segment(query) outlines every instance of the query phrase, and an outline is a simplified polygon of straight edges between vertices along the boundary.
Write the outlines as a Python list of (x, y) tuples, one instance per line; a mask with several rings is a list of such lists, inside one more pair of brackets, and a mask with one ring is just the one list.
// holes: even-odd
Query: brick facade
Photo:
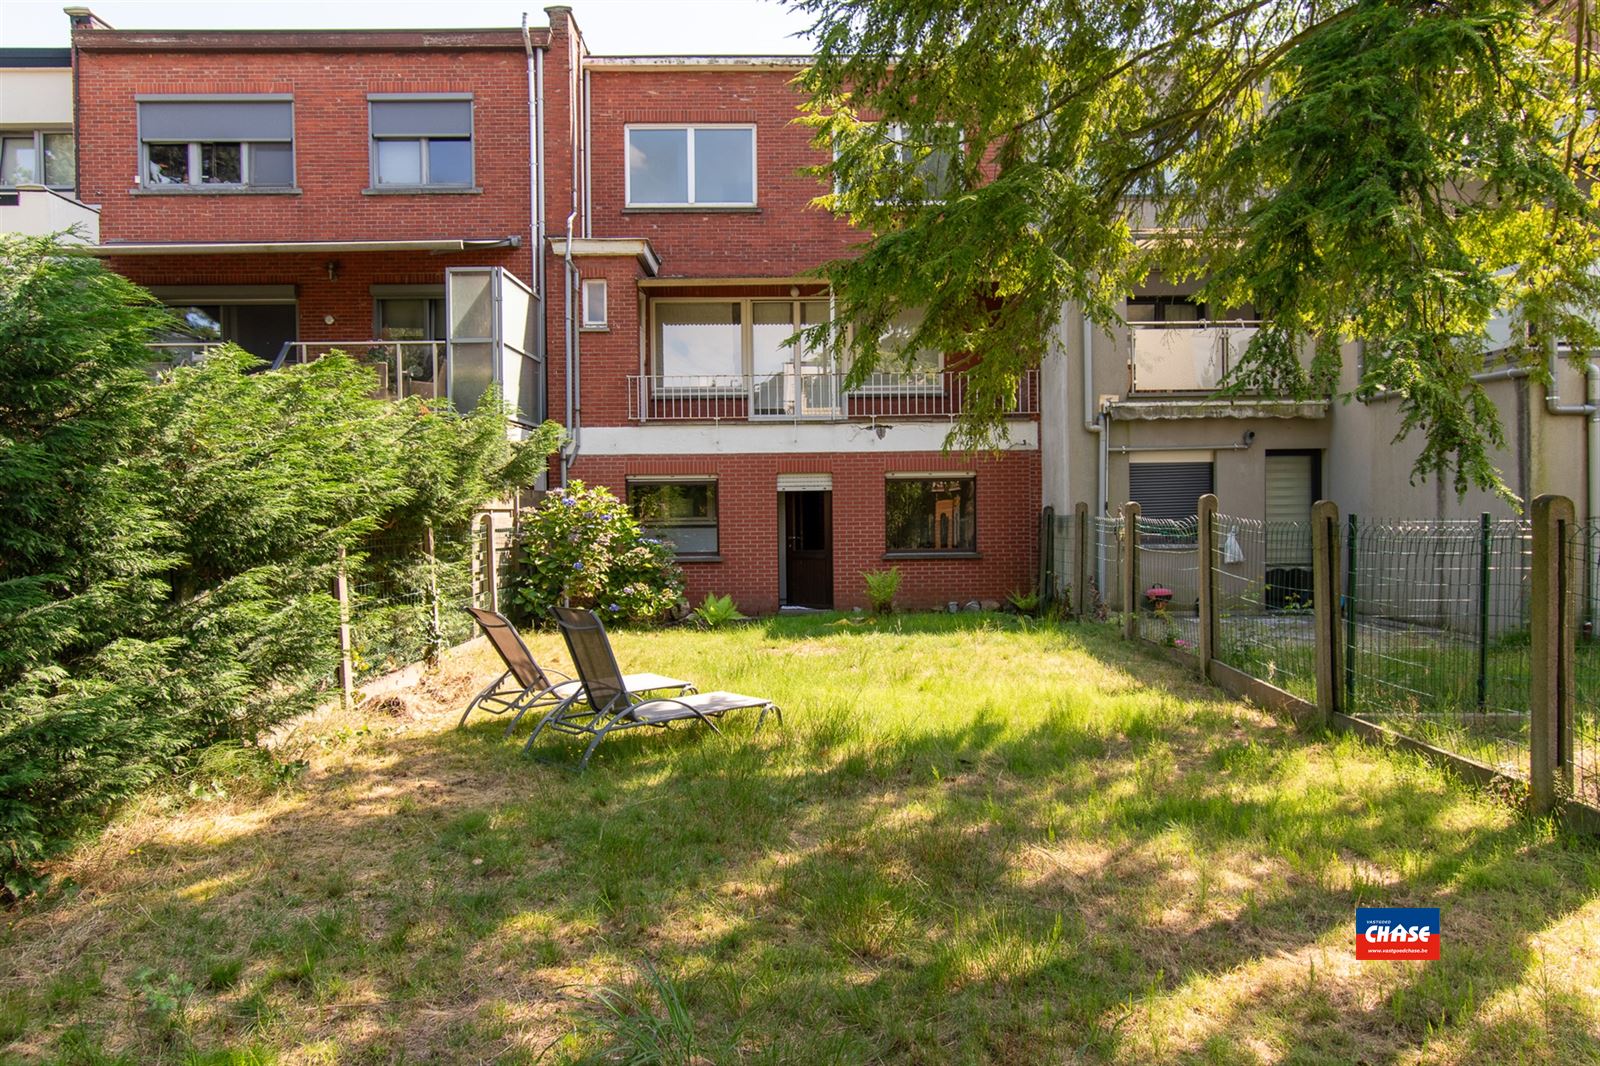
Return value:
[[(632, 63), (592, 58), (567, 8), (550, 8), (550, 26), (531, 37), (543, 72), (542, 123), (531, 122), (529, 59), (517, 30), (154, 34), (81, 27), (77, 33), (80, 194), (100, 206), (102, 243), (492, 240), (515, 237), (519, 246), (437, 254), (425, 251), (308, 251), (111, 256), (113, 267), (150, 287), (294, 286), (300, 341), (362, 340), (375, 335), (373, 285), (441, 286), (448, 266), (502, 266), (537, 290), (542, 280), (549, 417), (612, 437), (607, 447), (578, 450), (570, 475), (624, 492), (628, 476), (704, 473), (718, 480), (720, 561), (685, 563), (691, 596), (729, 592), (747, 612), (776, 610), (782, 595), (779, 474), (832, 474), (834, 602), (843, 609), (865, 604), (861, 571), (897, 564), (903, 573), (900, 601), (910, 607), (999, 598), (1033, 582), (1041, 477), (1037, 449), (978, 456), (881, 448), (790, 456), (786, 425), (744, 426), (738, 453), (708, 454), (701, 436), (685, 432), (683, 451), (619, 454), (635, 421), (628, 381), (648, 366), (649, 301), (662, 297), (789, 298), (826, 293), (809, 275), (828, 260), (847, 255), (863, 235), (810, 203), (823, 187), (804, 169), (825, 162), (798, 116), (794, 61)], [(140, 189), (137, 96), (146, 95), (286, 94), (294, 97), (294, 191), (169, 191)], [(628, 209), (624, 128), (632, 123), (749, 123), (756, 127), (756, 202), (752, 209)], [(467, 192), (372, 193), (367, 96), (376, 93), (472, 93), (475, 189)], [(976, 474), (978, 551), (967, 557), (885, 559), (885, 474), (931, 470)], [(559, 246), (569, 228), (575, 238), (647, 240), (660, 266), (648, 268), (635, 253), (596, 254), (591, 247), (573, 261), (577, 277), (606, 279), (609, 317), (605, 329), (576, 332), (580, 393), (573, 413), (565, 404), (568, 314), (581, 315)], [(536, 220), (530, 160), (536, 157), (544, 179), (544, 217)]]
[[(897, 566), (903, 575), (897, 602), (907, 608), (943, 608), (949, 601), (1002, 600), (1008, 591), (1031, 589), (1036, 583), (1040, 472), (1038, 451), (970, 456), (930, 452), (796, 456), (776, 454), (579, 457), (571, 473), (588, 484), (607, 486), (621, 498), (629, 477), (708, 475), (717, 478), (720, 513), (719, 562), (684, 562), (689, 598), (696, 603), (708, 593), (729, 594), (745, 611), (770, 612), (779, 606), (780, 519), (776, 486), (779, 474), (826, 473), (833, 475), (833, 604), (841, 610), (867, 606), (862, 572)], [(885, 550), (885, 480), (892, 471), (972, 472), (976, 476), (977, 558), (888, 557)]]

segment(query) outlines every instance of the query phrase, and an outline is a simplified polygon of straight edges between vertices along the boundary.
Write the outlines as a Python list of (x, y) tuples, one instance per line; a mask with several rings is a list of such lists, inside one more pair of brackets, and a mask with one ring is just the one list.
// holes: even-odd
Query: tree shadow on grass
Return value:
[[(1594, 850), (1503, 819), (1452, 831), (1462, 796), (1424, 774), (1383, 774), (1366, 788), (1304, 786), (1305, 759), (1330, 760), (1325, 743), (1240, 715), (1236, 706), (1159, 663), (1111, 653), (1105, 660), (1193, 698), (1175, 710), (1125, 711), (1108, 723), (1063, 709), (1026, 724), (990, 709), (953, 724), (902, 726), (885, 736), (863, 715), (791, 706), (788, 729), (672, 730), (617, 737), (586, 776), (520, 759), (492, 721), (461, 731), (389, 738), (306, 785), (305, 798), (219, 828), (209, 839), (146, 843), (121, 891), (23, 917), (11, 940), (56, 936), (55, 973), (4, 973), (30, 987), (87, 963), (103, 968), (104, 987), (61, 1018), (115, 1017), (106, 1039), (146, 1052), (171, 1043), (128, 988), (145, 968), (194, 986), (196, 1046), (334, 1040), (355, 1061), (429, 1056), (527, 1058), (592, 1012), (593, 986), (627, 980), (630, 966), (647, 958), (675, 979), (716, 1061), (1041, 1061), (1125, 1059), (1250, 1061), (1266, 1045), (1307, 1061), (1388, 1061), (1419, 1050), (1441, 1024), (1470, 1048), (1475, 1011), (1526, 976), (1529, 938), (1595, 898)], [(1357, 902), (1442, 906), (1447, 959), (1386, 986), (1378, 997), (1338, 965)], [(1428, 857), (1383, 892), (1339, 875), (1346, 863), (1380, 864), (1410, 842)], [(1593, 1052), (1592, 1016), (1557, 997), (1546, 1018), (1560, 1047)], [(1178, 1015), (1199, 1035), (1160, 1037)], [(1320, 980), (1302, 971), (1317, 958), (1335, 963)]]

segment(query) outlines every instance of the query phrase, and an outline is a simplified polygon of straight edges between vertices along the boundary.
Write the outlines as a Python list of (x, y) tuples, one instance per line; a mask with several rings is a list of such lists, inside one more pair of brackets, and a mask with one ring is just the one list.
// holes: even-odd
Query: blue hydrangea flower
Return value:
[(573, 565), (573, 570), (580, 571), (584, 569), (584, 565), (582, 561), (576, 561)]
[(562, 498), (562, 504), (567, 507), (575, 507), (577, 502), (575, 498), (570, 496), (566, 496)]
[(609, 605), (609, 610), (614, 613), (618, 612), (620, 609), (619, 605), (613, 603)]

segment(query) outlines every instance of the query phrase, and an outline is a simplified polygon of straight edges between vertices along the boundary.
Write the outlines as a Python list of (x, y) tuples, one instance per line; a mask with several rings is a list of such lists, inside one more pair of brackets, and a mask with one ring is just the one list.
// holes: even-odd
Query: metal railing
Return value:
[(1210, 392), (1218, 388), (1259, 328), (1259, 322), (1241, 320), (1130, 324), (1129, 384), (1132, 393), (1165, 393)]
[[(271, 369), (311, 362), (333, 351), (343, 351), (358, 363), (372, 368), (379, 377), (375, 397), (392, 400), (414, 397), (438, 399), (448, 395), (449, 360), (447, 342), (440, 340), (366, 340), (292, 341), (284, 343), (270, 363)], [(176, 367), (197, 365), (227, 341), (185, 341), (153, 342), (146, 346), (156, 355), (151, 365), (153, 371), (159, 373)]]
[[(958, 371), (872, 374), (853, 388), (845, 389), (845, 373), (792, 369), (768, 375), (632, 375), (628, 377), (628, 416), (630, 421), (835, 421), (878, 418), (949, 419), (964, 414), (978, 393), (969, 374)], [(1025, 372), (1004, 404), (1007, 415), (1025, 418), (1040, 413), (1037, 370)]]
[(273, 364), (274, 368), (288, 364), (305, 364), (334, 351), (342, 351), (357, 362), (373, 369), (378, 374), (378, 386), (373, 395), (383, 399), (396, 400), (414, 397), (437, 399), (448, 396), (449, 366), (447, 343), (441, 340), (344, 340), (340, 341), (297, 341), (287, 343)]

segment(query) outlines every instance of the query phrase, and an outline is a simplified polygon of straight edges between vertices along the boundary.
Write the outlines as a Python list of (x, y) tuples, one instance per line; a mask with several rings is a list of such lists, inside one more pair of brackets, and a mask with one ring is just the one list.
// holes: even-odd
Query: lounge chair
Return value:
[[(504, 735), (509, 737), (525, 714), (531, 710), (546, 709), (546, 719), (566, 712), (582, 699), (584, 691), (581, 683), (553, 670), (547, 671), (538, 664), (512, 623), (500, 613), (476, 607), (465, 607), (501, 658), (506, 669), (470, 702), (458, 723), (458, 728), (464, 726), (471, 713), (480, 708), (494, 715), (513, 713)], [(636, 674), (625, 679), (633, 690), (643, 692), (693, 693), (697, 690), (689, 682), (656, 674)]]
[(558, 607), (553, 609), (585, 692), (584, 714), (572, 713), (546, 717), (524, 747), (528, 752), (539, 732), (547, 726), (561, 733), (592, 736), (578, 767), (584, 769), (601, 741), (610, 733), (646, 726), (665, 727), (676, 721), (699, 721), (721, 734), (714, 720), (730, 711), (752, 709), (761, 711), (755, 727), (758, 731), (770, 711), (782, 722), (782, 712), (772, 700), (728, 692), (686, 693), (668, 697), (650, 696), (632, 678), (621, 673), (602, 622), (592, 611)]

